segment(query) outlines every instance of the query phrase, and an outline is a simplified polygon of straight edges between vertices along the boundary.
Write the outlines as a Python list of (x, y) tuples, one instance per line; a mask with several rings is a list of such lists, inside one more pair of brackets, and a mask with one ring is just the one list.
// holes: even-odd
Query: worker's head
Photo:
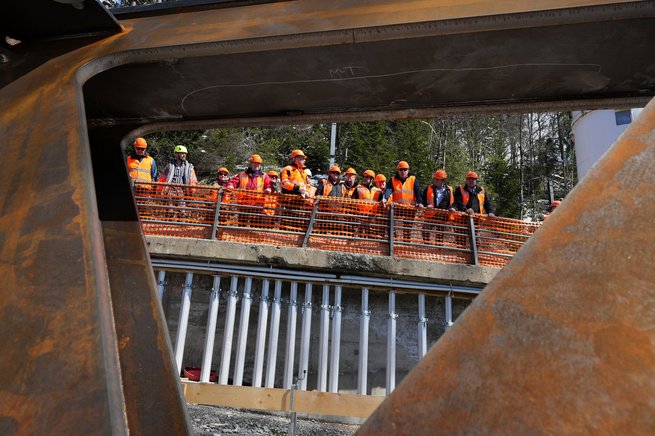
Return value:
[(370, 170), (365, 170), (362, 174), (362, 184), (369, 186), (371, 183), (375, 177), (375, 175), (374, 171)]
[(304, 170), (307, 184), (311, 184), (312, 173), (310, 169), (309, 168), (305, 168)]
[(220, 167), (219, 169), (218, 167), (218, 175), (219, 179), (224, 178), (229, 178), (230, 174), (230, 173), (228, 169), (224, 167)]
[(260, 155), (256, 154), (252, 154), (250, 158), (249, 163), (249, 168), (253, 171), (257, 171), (261, 170), (262, 163), (262, 159)]
[(335, 165), (334, 165), (329, 169), (328, 174), (329, 178), (333, 181), (337, 181), (340, 178), (341, 174), (341, 170), (339, 166)]
[(442, 188), (447, 178), (447, 174), (444, 170), (440, 169), (438, 169), (433, 175), (433, 181), (434, 185), (438, 188)]
[(375, 178), (375, 182), (377, 187), (382, 190), (385, 190), (386, 188), (386, 177), (382, 174), (378, 174)]
[(469, 171), (466, 176), (466, 182), (467, 186), (471, 187), (475, 187), (477, 183), (478, 177), (477, 173), (472, 171)]
[(177, 145), (176, 147), (175, 145), (174, 151), (176, 158), (181, 161), (185, 161), (188, 152), (186, 147), (181, 145)]
[(268, 172), (269, 179), (270, 178), (274, 184), (277, 184), (279, 181), (279, 174), (275, 171), (272, 170)]
[(295, 165), (299, 168), (304, 168), (304, 167), (307, 157), (302, 150), (298, 149), (291, 151), (290, 158)]
[(397, 166), (397, 172), (398, 176), (402, 179), (407, 178), (407, 177), (409, 173), (409, 164), (405, 161), (400, 161)]
[(147, 141), (143, 138), (139, 137), (134, 141), (134, 145), (135, 151), (137, 155), (144, 155), (146, 151), (147, 145)]
[(346, 184), (350, 186), (354, 185), (356, 181), (357, 175), (356, 171), (352, 168), (348, 168), (346, 172), (345, 173), (345, 178)]
[(560, 205), (561, 201), (557, 200), (556, 200), (552, 202), (548, 209), (549, 214), (551, 212)]

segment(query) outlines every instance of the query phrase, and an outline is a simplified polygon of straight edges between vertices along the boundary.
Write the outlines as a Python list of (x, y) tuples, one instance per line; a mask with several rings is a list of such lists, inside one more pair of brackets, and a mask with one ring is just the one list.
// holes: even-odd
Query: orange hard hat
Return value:
[(256, 154), (252, 154), (250, 158), (250, 163), (257, 163), (261, 164), (263, 161), (260, 155)]
[(303, 151), (299, 149), (295, 149), (297, 150), (293, 150), (290, 155), (290, 159), (292, 159), (292, 161), (295, 157), (300, 156), (306, 158), (308, 157), (303, 153)]
[(444, 180), (447, 178), (447, 174), (444, 170), (440, 169), (433, 174), (433, 178), (437, 179)]
[(397, 168), (398, 170), (403, 169), (408, 169), (410, 168), (408, 163), (405, 161), (400, 161), (397, 166)]
[(268, 172), (268, 176), (271, 177), (279, 177), (279, 174), (275, 171), (272, 170)]
[(363, 176), (365, 177), (367, 176), (373, 178), (371, 179), (375, 178), (375, 174), (374, 171), (370, 170), (366, 170), (363, 172)]
[(230, 172), (227, 168), (223, 167), (220, 167), (218, 170), (218, 174), (223, 173), (225, 173), (229, 175), (230, 173)]
[(341, 170), (339, 166), (335, 165), (331, 166), (328, 172), (330, 172), (328, 173), (335, 172), (341, 174)]
[(556, 200), (551, 203), (551, 208), (558, 207), (561, 203), (561, 201)]
[(386, 178), (384, 174), (379, 174), (375, 177), (375, 181), (378, 182), (386, 182)]
[(469, 178), (478, 179), (478, 175), (477, 173), (473, 171), (469, 171), (466, 176), (467, 180)]
[(147, 145), (147, 141), (144, 138), (140, 137), (134, 141), (134, 146), (138, 148), (146, 148), (148, 144)]
[(349, 167), (345, 174), (347, 175), (352, 174), (356, 175), (357, 174), (355, 170), (351, 167), (350, 169)]

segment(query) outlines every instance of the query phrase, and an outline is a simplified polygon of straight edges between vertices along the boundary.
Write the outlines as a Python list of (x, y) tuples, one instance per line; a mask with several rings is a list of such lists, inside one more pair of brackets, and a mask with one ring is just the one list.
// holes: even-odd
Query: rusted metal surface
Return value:
[(655, 180), (655, 104), (653, 100), (614, 146), (571, 193), (548, 221), (496, 277), (420, 363), (403, 381), (360, 430), (360, 435), (441, 433), (446, 434), (652, 434), (655, 427), (655, 345), (655, 308), (653, 256), (655, 215), (652, 188)]
[[(213, 62), (228, 55), (253, 55), (249, 67), (265, 73), (274, 66), (261, 67), (262, 53), (276, 50), (297, 60), (308, 59), (298, 52), (325, 49), (349, 60), (336, 46), (359, 48), (362, 43), (381, 43), (370, 54), (372, 61), (384, 57), (384, 49), (407, 39), (420, 40), (432, 35), (494, 31), (519, 32), (522, 27), (591, 26), (603, 21), (622, 37), (601, 40), (618, 44), (601, 48), (616, 57), (608, 59), (610, 86), (617, 81), (625, 85), (609, 95), (601, 94), (596, 74), (587, 81), (596, 94), (562, 92), (558, 99), (633, 99), (652, 94), (652, 71), (625, 59), (618, 50), (635, 42), (644, 54), (650, 52), (654, 2), (602, 3), (588, 1), (544, 0), (535, 2), (485, 1), (472, 5), (455, 1), (339, 1), (305, 0), (122, 21), (124, 32), (85, 45), (69, 44), (55, 56), (39, 40), (19, 48), (1, 45), (9, 61), (0, 65), (4, 86), (0, 91), (0, 136), (3, 141), (3, 168), (0, 174), (0, 334), (3, 340), (0, 361), (0, 434), (105, 434), (142, 433), (154, 427), (159, 432), (181, 434), (189, 430), (170, 360), (168, 341), (160, 319), (143, 241), (136, 231), (134, 204), (126, 185), (126, 170), (120, 156), (119, 142), (128, 132), (155, 120), (164, 122), (219, 118), (228, 114), (207, 112), (203, 104), (216, 104), (210, 93), (195, 103), (189, 116), (178, 113), (184, 96), (205, 85), (206, 76), (219, 77), (225, 72), (190, 69), (190, 76), (175, 79), (161, 92), (166, 104), (158, 100), (140, 106), (150, 110), (125, 114), (95, 102), (103, 94), (83, 95), (81, 84), (110, 68), (133, 63), (157, 62), (165, 72), (179, 61), (203, 56)], [(374, 114), (401, 100), (405, 89), (397, 88), (399, 98), (382, 93), (379, 106), (369, 107), (341, 92), (329, 104), (315, 108), (313, 116), (329, 120), (333, 113), (356, 111)], [(649, 271), (626, 269), (625, 260), (601, 265), (608, 284), (616, 281), (612, 271), (631, 272), (626, 299)], [(323, 62), (307, 63), (309, 80), (332, 68), (339, 74), (347, 64)], [(236, 114), (240, 118), (259, 116), (267, 102), (261, 100)], [(85, 109), (99, 122), (94, 125), (117, 124), (115, 130), (87, 129)], [(613, 331), (638, 344), (642, 337), (617, 325)], [(460, 66), (466, 68), (480, 50), (472, 49), (461, 55)], [(526, 96), (524, 103), (553, 100), (536, 92)], [(633, 234), (613, 233), (629, 247), (634, 248)], [(266, 113), (267, 119), (284, 120), (288, 112)], [(646, 43), (635, 40), (634, 27), (641, 30)], [(515, 307), (500, 306), (511, 320)], [(625, 192), (636, 186), (625, 175)], [(628, 79), (622, 65), (637, 69)], [(554, 227), (558, 221), (554, 216), (543, 231)], [(560, 8), (576, 8), (569, 14), (558, 14)], [(282, 57), (276, 71), (288, 69)], [(428, 82), (419, 81), (412, 84), (418, 90)], [(643, 182), (650, 177), (645, 171), (638, 172)], [(485, 332), (480, 332), (480, 342), (471, 344), (483, 346)], [(281, 98), (270, 104), (279, 111)], [(128, 88), (112, 96), (132, 94)], [(423, 55), (432, 57), (429, 43)], [(637, 232), (649, 242), (649, 232)], [(306, 101), (322, 96), (309, 93)], [(576, 236), (562, 232), (563, 240)], [(412, 117), (412, 107), (402, 108)], [(578, 292), (590, 297), (586, 287)], [(651, 204), (639, 202), (647, 211)], [(187, 89), (194, 81), (199, 87)], [(112, 190), (112, 180), (120, 184)]]

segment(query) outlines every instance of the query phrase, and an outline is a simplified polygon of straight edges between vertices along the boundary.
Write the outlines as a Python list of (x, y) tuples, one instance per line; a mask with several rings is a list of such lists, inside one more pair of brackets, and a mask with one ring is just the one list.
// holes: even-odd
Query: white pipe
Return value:
[(215, 275), (213, 281), (212, 291), (210, 294), (206, 333), (204, 352), (200, 378), (200, 382), (209, 382), (211, 366), (212, 364), (214, 344), (220, 297), (220, 284), (221, 276)]
[(253, 377), (253, 387), (261, 387), (263, 369), (264, 357), (265, 341), (268, 321), (269, 281), (268, 279), (263, 279), (262, 284), (261, 299), (260, 304), (256, 344)]
[(231, 357), (233, 334), (235, 318), (237, 296), (238, 276), (231, 276), (231, 283), (228, 297), (223, 342), (219, 380), (219, 384), (227, 384)]
[(193, 273), (187, 273), (182, 296), (175, 347), (175, 357), (178, 373), (180, 373), (182, 369), (182, 363), (187, 331), (188, 322), (192, 291)]
[(452, 319), (452, 297), (450, 296), (446, 296), (445, 299), (445, 324), (446, 322), (445, 328), (446, 332), (453, 324)]
[(331, 350), (330, 375), (330, 392), (337, 393), (338, 391), (339, 366), (340, 350), (341, 326), (341, 316), (342, 310), (341, 303), (342, 287), (339, 285), (335, 287), (335, 295), (333, 317), (333, 322), (331, 342), (332, 347)]
[(166, 270), (160, 270), (158, 273), (158, 283), (157, 281), (158, 288), (158, 292), (159, 300), (163, 302), (163, 298), (166, 281), (165, 283)]
[(398, 315), (395, 312), (395, 291), (389, 291), (389, 307), (387, 339), (387, 357), (386, 380), (386, 394), (390, 395), (395, 388), (396, 355), (396, 320)]
[(285, 364), (283, 382), (283, 389), (290, 389), (293, 382), (293, 372), (295, 360), (296, 324), (297, 326), (297, 282), (293, 282), (291, 282), (290, 291), (290, 296), (288, 313), (287, 324), (286, 352), (285, 357)]
[(303, 317), (301, 331), (301, 345), (298, 376), (300, 380), (299, 390), (307, 390), (307, 376), (309, 364), (309, 353), (311, 337), (312, 304), (312, 289), (313, 285), (310, 283), (305, 284), (305, 298), (303, 306)]
[(281, 291), (282, 283), (280, 280), (276, 280), (274, 297), (272, 305), (271, 323), (269, 339), (269, 344), (266, 373), (265, 387), (270, 388), (274, 388), (277, 355), (279, 328), (281, 305)]
[(419, 358), (422, 358), (427, 352), (427, 322), (425, 306), (425, 294), (421, 292), (418, 296), (418, 308), (419, 312), (418, 319), (418, 342)]
[(252, 284), (252, 277), (246, 277), (245, 281), (243, 297), (241, 301), (241, 308), (239, 330), (235, 363), (233, 379), (234, 379), (233, 384), (237, 386), (241, 386), (243, 382), (243, 378), (248, 332), (248, 328), (252, 298), (251, 294)]
[(323, 285), (322, 301), (321, 308), (320, 324), (319, 349), (317, 384), (317, 388), (319, 392), (326, 392), (327, 388), (328, 351), (330, 312), (329, 299), (330, 289), (330, 285)]
[(370, 312), (369, 309), (369, 292), (368, 288), (362, 288), (362, 298), (360, 320), (359, 351), (358, 380), (358, 394), (362, 395), (366, 395), (367, 391), (368, 349)]

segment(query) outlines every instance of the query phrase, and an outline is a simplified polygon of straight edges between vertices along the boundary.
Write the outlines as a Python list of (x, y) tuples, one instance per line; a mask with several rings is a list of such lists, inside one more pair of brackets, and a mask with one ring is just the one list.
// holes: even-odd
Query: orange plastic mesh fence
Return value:
[[(378, 202), (330, 197), (304, 198), (295, 195), (273, 194), (206, 186), (194, 186), (154, 183), (136, 183), (134, 189), (136, 201), (144, 232), (150, 235), (215, 239), (234, 242), (306, 247), (324, 250), (382, 255), (392, 254), (399, 257), (452, 263), (469, 264), (473, 262), (469, 232), (469, 216), (463, 213), (430, 208), (422, 209), (396, 204), (386, 206)], [(491, 218), (475, 215), (473, 219), (480, 265), (503, 267), (539, 225), (506, 218)]]

